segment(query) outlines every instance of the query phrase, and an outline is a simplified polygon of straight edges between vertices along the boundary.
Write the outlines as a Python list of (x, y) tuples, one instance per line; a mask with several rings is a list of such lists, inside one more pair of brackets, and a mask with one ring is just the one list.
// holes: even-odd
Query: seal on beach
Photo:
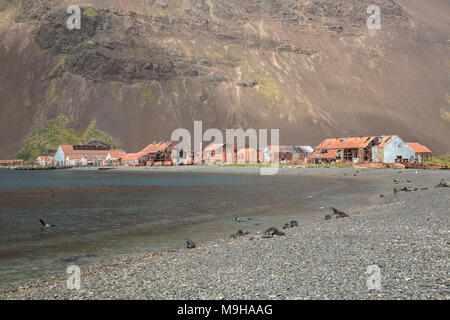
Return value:
[(186, 242), (187, 244), (186, 248), (189, 249), (195, 248), (196, 247), (195, 243), (188, 238), (186, 238)]
[(42, 225), (46, 228), (52, 227), (56, 227), (57, 226), (53, 224), (51, 225), (52, 224), (47, 224), (41, 219), (39, 219)]
[(446, 182), (443, 178), (439, 184), (435, 186), (435, 188), (442, 187), (450, 187), (450, 184), (446, 183)]
[(283, 227), (283, 229), (287, 229), (292, 227), (291, 226), (289, 223), (285, 223)]
[(276, 228), (275, 227), (271, 227), (269, 228), (264, 232), (267, 234), (275, 235), (280, 236), (286, 235), (285, 234), (285, 233), (280, 231)]
[(271, 238), (274, 236), (270, 233), (258, 231), (257, 233), (251, 236), (250, 240), (258, 240), (266, 238)]
[(330, 220), (332, 218), (331, 215), (326, 215), (325, 218), (325, 220)]
[(230, 235), (230, 238), (234, 238), (244, 236), (249, 234), (250, 232), (246, 230), (238, 230), (237, 233)]
[(337, 215), (336, 219), (337, 218), (344, 218), (349, 216), (344, 212), (337, 209), (333, 207), (329, 207), (333, 210), (333, 214)]
[(290, 226), (293, 227), (298, 227), (298, 225), (297, 221), (293, 220), (290, 222)]

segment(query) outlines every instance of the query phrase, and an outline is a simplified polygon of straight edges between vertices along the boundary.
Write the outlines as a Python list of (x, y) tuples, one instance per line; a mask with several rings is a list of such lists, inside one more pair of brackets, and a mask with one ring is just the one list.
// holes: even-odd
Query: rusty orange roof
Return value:
[(377, 147), (382, 148), (386, 146), (386, 145), (390, 143), (395, 136), (389, 135), (391, 136), (380, 136), (384, 139), (378, 142)]
[(319, 153), (323, 150), (317, 150), (312, 153), (310, 157), (310, 158), (317, 159), (335, 159), (337, 156), (337, 152), (341, 150), (339, 149), (332, 149), (325, 153), (321, 154)]
[(126, 153), (121, 150), (110, 150), (109, 153), (111, 158), (116, 159), (122, 158), (122, 157), (126, 155)]
[(37, 157), (40, 158), (42, 160), (46, 160), (50, 158), (50, 156), (41, 156)]
[(15, 159), (11, 160), (0, 160), (0, 164), (9, 164), (18, 163), (22, 163), (25, 161), (22, 159)]
[(150, 144), (140, 151), (140, 153), (147, 154), (156, 153), (160, 151), (162, 151), (173, 145), (173, 142), (171, 141), (167, 141), (169, 142), (154, 142), (151, 144)]
[(425, 146), (419, 143), (415, 142), (407, 142), (407, 145), (416, 153), (432, 153), (432, 151)]
[(136, 161), (140, 159), (144, 154), (139, 152), (140, 153), (129, 153), (123, 156), (122, 159), (123, 160), (128, 161), (126, 160), (131, 161)]
[(375, 136), (365, 136), (367, 137), (338, 138), (330, 139), (326, 139), (321, 142), (315, 149), (324, 149), (326, 150), (331, 149), (350, 149), (365, 148), (372, 140), (376, 138)]

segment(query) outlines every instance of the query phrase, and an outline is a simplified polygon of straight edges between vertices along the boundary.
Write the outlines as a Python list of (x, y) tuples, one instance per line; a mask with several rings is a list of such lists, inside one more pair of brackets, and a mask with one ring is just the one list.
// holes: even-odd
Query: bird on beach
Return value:
[(41, 219), (39, 219), (42, 225), (47, 228), (50, 227), (55, 227), (57, 226), (53, 224), (51, 225), (52, 224), (47, 224)]

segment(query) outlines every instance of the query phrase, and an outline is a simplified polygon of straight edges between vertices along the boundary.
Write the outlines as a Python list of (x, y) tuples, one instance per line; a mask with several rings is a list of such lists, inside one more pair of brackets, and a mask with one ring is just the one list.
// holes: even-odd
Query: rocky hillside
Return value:
[[(173, 129), (181, 127), (192, 128), (194, 120), (203, 120), (203, 128), (281, 128), (281, 142), (314, 145), (326, 137), (386, 134), (398, 134), (408, 140), (421, 141), (438, 154), (450, 153), (450, 57), (449, 53), (450, 3), (446, 0), (126, 0), (57, 1), (41, 0), (0, 0), (0, 158), (10, 158), (23, 147), (25, 139), (52, 119), (62, 114), (70, 118), (74, 130), (83, 131), (93, 122), (117, 144), (132, 152), (155, 140), (168, 140)], [(67, 18), (66, 7), (75, 3), (82, 4), (82, 30), (67, 30), (65, 23)], [(382, 8), (382, 30), (367, 30), (367, 7), (373, 3)]]

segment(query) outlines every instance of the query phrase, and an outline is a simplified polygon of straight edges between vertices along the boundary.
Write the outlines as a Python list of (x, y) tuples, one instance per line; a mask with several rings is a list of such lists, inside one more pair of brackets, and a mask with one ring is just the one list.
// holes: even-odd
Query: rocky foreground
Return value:
[[(259, 240), (250, 240), (251, 235), (219, 240), (196, 248), (119, 259), (111, 263), (96, 265), (81, 270), (81, 290), (68, 290), (64, 278), (31, 283), (17, 288), (3, 288), (0, 293), (2, 299), (446, 299), (450, 299), (449, 256), (450, 240), (449, 236), (450, 188), (444, 186), (435, 188), (436, 184), (413, 191), (401, 191), (384, 195), (385, 203), (346, 212), (350, 215), (346, 218), (317, 221), (284, 230), (285, 235)], [(378, 265), (381, 275), (381, 290), (368, 290), (368, 266)]]

